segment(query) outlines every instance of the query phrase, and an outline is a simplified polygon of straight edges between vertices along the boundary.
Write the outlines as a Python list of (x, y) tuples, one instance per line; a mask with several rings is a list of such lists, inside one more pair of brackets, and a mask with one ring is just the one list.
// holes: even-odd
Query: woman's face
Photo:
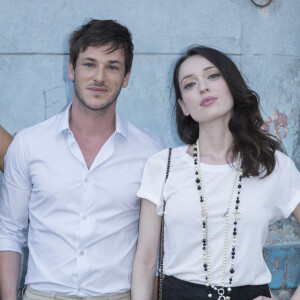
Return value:
[(180, 91), (181, 91), (182, 99), (178, 99), (180, 105), (185, 116), (191, 115), (194, 120), (200, 124), (203, 123), (207, 123), (222, 119), (228, 123), (231, 117), (234, 103), (233, 97), (225, 80), (217, 68), (207, 59), (199, 55), (194, 55), (185, 60), (180, 67), (178, 76)]

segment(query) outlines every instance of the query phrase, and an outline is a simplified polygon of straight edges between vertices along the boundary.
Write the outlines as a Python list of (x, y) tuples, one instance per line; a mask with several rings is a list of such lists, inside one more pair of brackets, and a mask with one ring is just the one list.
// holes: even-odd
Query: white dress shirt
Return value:
[(22, 244), (26, 241), (26, 232), (28, 227), (28, 240), (29, 254), (28, 269), (25, 282), (35, 289), (39, 290), (83, 297), (104, 296), (126, 292), (130, 289), (132, 266), (136, 248), (140, 202), (136, 194), (140, 184), (143, 168), (148, 157), (162, 148), (161, 141), (136, 128), (116, 114), (116, 130), (105, 143), (96, 157), (90, 169), (88, 169), (80, 149), (69, 127), (69, 106), (65, 111), (39, 124), (19, 132), (10, 147), (5, 158), (5, 171), (2, 184), (0, 200), (0, 251), (10, 250), (21, 253)]

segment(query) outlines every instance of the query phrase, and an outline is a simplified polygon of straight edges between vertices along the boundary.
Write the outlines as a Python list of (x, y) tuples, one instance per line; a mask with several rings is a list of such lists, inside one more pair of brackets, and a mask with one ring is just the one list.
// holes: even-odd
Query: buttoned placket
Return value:
[(77, 261), (77, 268), (78, 272), (77, 277), (77, 288), (76, 292), (78, 297), (84, 297), (84, 295), (79, 287), (83, 284), (86, 277), (85, 275), (87, 271), (87, 261), (88, 249), (86, 249), (86, 243), (89, 238), (89, 234), (91, 230), (90, 225), (87, 209), (91, 200), (94, 196), (93, 189), (93, 175), (96, 168), (101, 167), (101, 163), (102, 164), (113, 155), (114, 149), (114, 143), (115, 133), (110, 137), (102, 147), (95, 159), (90, 169), (88, 169), (82, 153), (72, 132), (69, 129), (68, 134), (68, 140), (67, 142), (70, 150), (74, 157), (81, 162), (82, 168), (82, 178), (83, 190), (80, 201), (79, 206), (79, 234), (78, 238)]

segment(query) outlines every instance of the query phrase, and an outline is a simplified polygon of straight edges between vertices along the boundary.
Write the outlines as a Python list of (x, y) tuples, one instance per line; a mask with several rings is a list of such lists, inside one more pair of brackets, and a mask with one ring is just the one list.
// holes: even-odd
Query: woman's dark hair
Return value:
[(133, 52), (134, 46), (132, 42), (131, 34), (128, 28), (112, 20), (99, 20), (93, 19), (76, 31), (74, 31), (69, 40), (69, 46), (70, 60), (75, 70), (78, 56), (80, 52), (84, 52), (88, 46), (94, 46), (99, 47), (103, 46), (108, 45), (109, 47), (107, 51), (112, 52), (118, 49), (123, 49), (125, 58), (125, 75), (129, 72), (131, 68), (133, 59)]
[(178, 134), (182, 141), (188, 144), (194, 144), (199, 136), (199, 124), (189, 116), (184, 115), (177, 99), (182, 99), (178, 78), (180, 68), (183, 62), (192, 56), (199, 55), (205, 58), (218, 68), (229, 88), (234, 100), (233, 114), (229, 123), (229, 129), (233, 137), (233, 143), (230, 150), (235, 158), (239, 151), (243, 158), (243, 177), (255, 176), (259, 176), (263, 173), (262, 178), (271, 174), (275, 167), (276, 162), (275, 155), (276, 150), (283, 151), (281, 144), (278, 139), (263, 129), (263, 120), (259, 108), (259, 95), (248, 88), (241, 74), (236, 66), (230, 58), (218, 50), (203, 46), (196, 46), (188, 50), (176, 63), (173, 76), (173, 83), (175, 91), (175, 105), (177, 129)]

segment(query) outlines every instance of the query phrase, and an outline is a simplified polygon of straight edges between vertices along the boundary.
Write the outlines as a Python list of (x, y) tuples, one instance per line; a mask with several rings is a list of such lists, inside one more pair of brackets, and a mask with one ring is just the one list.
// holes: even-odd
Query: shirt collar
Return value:
[(72, 102), (67, 106), (67, 107), (60, 115), (60, 117), (58, 121), (58, 124), (56, 133), (57, 135), (62, 132), (70, 132), (69, 121), (69, 113)]
[(121, 134), (127, 141), (128, 139), (128, 121), (122, 118), (118, 112), (116, 110), (116, 134)]
[[(60, 118), (58, 122), (57, 131), (56, 133), (57, 135), (62, 132), (70, 132), (69, 121), (69, 114), (70, 108), (72, 103), (70, 103), (65, 110), (61, 113)], [(123, 136), (127, 141), (128, 137), (128, 122), (121, 117), (117, 111), (116, 112), (116, 116), (115, 120), (116, 124), (116, 130), (114, 134), (119, 134)]]

